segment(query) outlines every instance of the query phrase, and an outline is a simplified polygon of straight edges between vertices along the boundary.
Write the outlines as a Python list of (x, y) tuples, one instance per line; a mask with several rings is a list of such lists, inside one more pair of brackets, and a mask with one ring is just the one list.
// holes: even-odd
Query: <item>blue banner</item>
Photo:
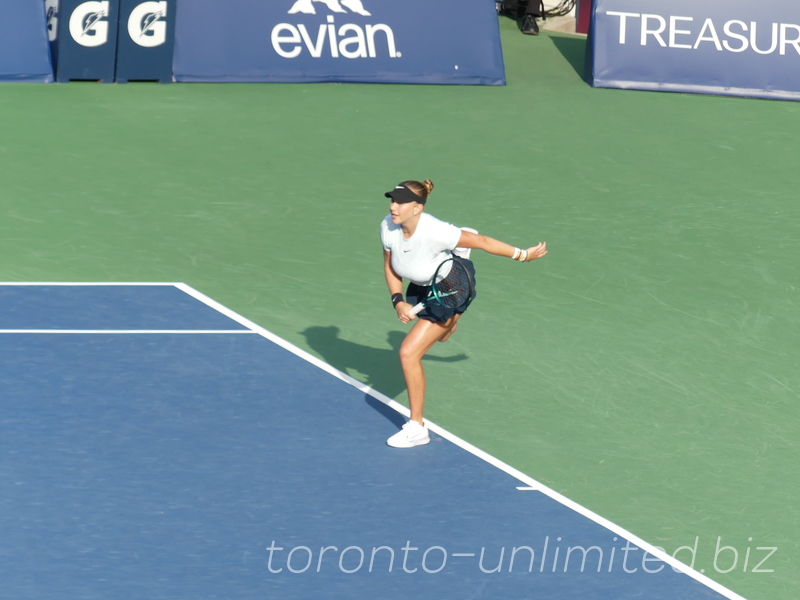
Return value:
[(158, 81), (162, 83), (172, 82), (172, 70), (176, 5), (176, 0), (120, 0), (120, 7), (115, 80), (119, 83), (125, 83), (129, 81)]
[(119, 7), (119, 0), (59, 0), (54, 18), (56, 22), (54, 43), (56, 47), (54, 54), (56, 61), (56, 80), (63, 83), (72, 80), (100, 81), (113, 84), (115, 71)]
[(0, 81), (47, 82), (53, 81), (53, 77), (47, 33), (47, 23), (44, 0), (3, 0), (0, 4)]
[(756, 3), (751, 0), (726, 0), (722, 2), (700, 2), (692, 0), (595, 0), (587, 51), (590, 65), (590, 82), (592, 86), (800, 100), (800, 3), (796, 0), (766, 0)]
[(181, 2), (178, 11), (175, 38), (174, 76), (178, 82), (361, 82), (505, 85), (505, 77), (495, 4), (486, 0), (289, 0), (226, 0), (222, 2)]

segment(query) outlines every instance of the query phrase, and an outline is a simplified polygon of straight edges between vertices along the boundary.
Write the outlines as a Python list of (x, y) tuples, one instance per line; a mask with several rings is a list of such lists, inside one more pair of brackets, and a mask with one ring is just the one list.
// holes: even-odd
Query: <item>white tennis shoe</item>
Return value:
[(402, 428), (399, 432), (392, 436), (387, 441), (387, 445), (396, 448), (409, 448), (429, 443), (430, 439), (428, 429), (426, 425), (420, 425), (417, 421), (409, 420)]
[[(469, 248), (456, 247), (453, 251), (454, 255), (464, 259), (470, 259), (471, 249)], [(466, 227), (462, 227), (461, 230), (476, 234), (479, 232), (472, 228)]]

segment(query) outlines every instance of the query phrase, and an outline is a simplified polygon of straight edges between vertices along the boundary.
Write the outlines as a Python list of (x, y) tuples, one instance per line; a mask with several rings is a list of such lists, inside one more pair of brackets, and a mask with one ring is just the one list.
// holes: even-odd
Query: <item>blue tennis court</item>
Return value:
[(655, 548), (490, 457), (432, 424), (433, 443), (409, 450), (390, 449), (383, 441), (404, 423), (404, 408), (308, 355), (183, 284), (114, 285), (8, 284), (0, 286), (0, 341), (2, 421), (0, 432), (0, 597), (19, 599), (327, 599), (378, 598), (619, 600), (641, 598), (650, 600), (739, 599), (738, 595), (683, 566)]

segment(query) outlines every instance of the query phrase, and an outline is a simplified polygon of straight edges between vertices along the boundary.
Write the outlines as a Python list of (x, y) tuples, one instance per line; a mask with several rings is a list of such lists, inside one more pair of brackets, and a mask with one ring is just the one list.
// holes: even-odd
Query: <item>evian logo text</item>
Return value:
[(353, 12), (365, 16), (371, 16), (371, 13), (365, 10), (361, 0), (297, 0), (289, 11), (289, 14), (303, 13), (310, 14), (317, 14), (312, 2), (318, 2), (324, 4), (333, 12), (343, 13), (347, 12), (345, 8), (349, 9)]
[[(380, 54), (399, 59), (403, 55), (396, 50), (394, 32), (387, 24), (372, 24), (346, 23), (338, 25), (333, 15), (328, 15), (325, 22), (311, 24), (307, 18), (305, 23), (279, 23), (272, 29), (271, 36), (272, 47), (279, 56), (289, 59), (295, 58), (307, 51), (312, 58), (320, 58), (324, 55), (334, 58), (356, 59), (361, 58), (375, 58)], [(364, 7), (361, 0), (296, 0), (288, 12), (291, 15), (317, 15), (318, 4), (335, 13), (353, 14), (363, 17), (373, 16)]]

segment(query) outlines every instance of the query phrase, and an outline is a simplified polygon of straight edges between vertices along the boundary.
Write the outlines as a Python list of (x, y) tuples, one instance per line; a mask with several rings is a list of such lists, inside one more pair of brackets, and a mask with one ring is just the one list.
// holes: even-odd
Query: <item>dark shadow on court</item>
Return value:
[(586, 77), (585, 69), (587, 40), (584, 38), (568, 36), (550, 35), (549, 38), (558, 50), (565, 58), (580, 77), (585, 81)]
[[(403, 331), (388, 331), (387, 340), (390, 348), (373, 348), (339, 338), (340, 330), (337, 326), (312, 326), (301, 332), (310, 347), (331, 366), (363, 382), (372, 388), (391, 398), (395, 398), (405, 390), (405, 384), (398, 356), (400, 346), (405, 336)], [(459, 354), (450, 357), (426, 356), (423, 360), (427, 362), (455, 362), (468, 359), (467, 355)]]
[(396, 411), (382, 402), (368, 395), (365, 395), (365, 402), (373, 409), (393, 424), (399, 429), (403, 426), (406, 421), (406, 418)]

